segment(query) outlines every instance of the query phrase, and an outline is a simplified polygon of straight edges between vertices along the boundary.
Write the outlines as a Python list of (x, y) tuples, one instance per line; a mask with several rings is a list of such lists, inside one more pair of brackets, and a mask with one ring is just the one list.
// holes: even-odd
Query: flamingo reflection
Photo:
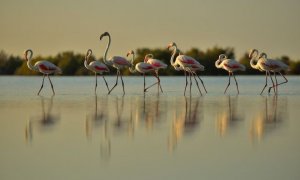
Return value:
[[(41, 115), (37, 117), (31, 118), (28, 120), (25, 129), (25, 138), (26, 142), (32, 142), (33, 138), (33, 130), (36, 123), (38, 125), (40, 129), (45, 130), (47, 130), (53, 126), (59, 120), (59, 116), (55, 115), (52, 113), (53, 105), (53, 100), (54, 96), (51, 96), (51, 98), (49, 100), (42, 96), (40, 96), (41, 102), (42, 112), (41, 110)], [(47, 104), (47, 110), (46, 107), (45, 107)], [(48, 101), (47, 103), (44, 101)]]
[(235, 127), (236, 123), (242, 120), (243, 119), (241, 115), (238, 113), (237, 108), (237, 97), (233, 97), (227, 96), (227, 101), (226, 106), (227, 108), (222, 107), (222, 109), (224, 109), (217, 117), (217, 128), (220, 135), (223, 136), (225, 135), (229, 128), (234, 127)]
[[(280, 105), (282, 105), (282, 107), (278, 108), (278, 97), (279, 96), (275, 95), (271, 98), (265, 97), (264, 102), (264, 108), (262, 108), (262, 110), (252, 122), (250, 129), (250, 134), (252, 141), (256, 138), (260, 141), (265, 135), (266, 134), (271, 132), (275, 129), (278, 128), (278, 123), (282, 121), (286, 115), (286, 111), (284, 103)], [(277, 111), (280, 110), (280, 112)]]
[(189, 134), (195, 131), (200, 119), (202, 119), (203, 118), (198, 116), (202, 114), (199, 107), (201, 107), (200, 106), (199, 102), (200, 98), (193, 99), (193, 102), (191, 96), (189, 97), (184, 97), (185, 104), (185, 108), (179, 113), (178, 117), (175, 110), (174, 120), (172, 124), (172, 128), (171, 135), (169, 138), (168, 146), (171, 151), (176, 147), (179, 140), (185, 134)]
[(92, 132), (93, 129), (99, 127), (100, 125), (103, 129), (102, 130), (103, 133), (101, 137), (100, 144), (100, 154), (102, 158), (102, 159), (106, 160), (106, 161), (110, 159), (111, 153), (111, 142), (109, 132), (108, 123), (107, 104), (108, 106), (107, 100), (107, 96), (101, 97), (100, 98), (100, 102), (101, 102), (98, 106), (98, 97), (99, 96), (95, 95), (94, 102), (94, 106), (95, 108), (91, 114), (87, 116), (85, 125), (86, 135), (87, 138), (91, 138), (93, 133)]

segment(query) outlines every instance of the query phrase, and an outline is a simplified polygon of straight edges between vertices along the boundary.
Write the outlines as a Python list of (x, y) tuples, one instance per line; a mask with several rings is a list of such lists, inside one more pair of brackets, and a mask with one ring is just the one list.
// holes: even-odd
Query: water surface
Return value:
[[(157, 88), (150, 89), (145, 96), (142, 91), (143, 77), (124, 77), (126, 94), (122, 97), (122, 90), (120, 85), (110, 96), (106, 95), (107, 90), (101, 78), (98, 78), (98, 93), (94, 96), (94, 77), (53, 77), (53, 81), (56, 92), (56, 96), (51, 96), (51, 89), (47, 80), (40, 97), (36, 95), (41, 83), (41, 77), (0, 77), (0, 141), (1, 145), (0, 158), (0, 179), (185, 179), (300, 179), (300, 143), (298, 139), (300, 137), (298, 112), (300, 105), (300, 79), (296, 76), (288, 77), (289, 83), (279, 88), (279, 95), (258, 95), (264, 84), (264, 76), (239, 76), (238, 78), (241, 94), (237, 96), (234, 82), (228, 90), (228, 95), (222, 94), (227, 83), (227, 77), (202, 77), (209, 93), (201, 97), (194, 83), (192, 89), (192, 95), (183, 96), (184, 82), (184, 77), (161, 77), (164, 93), (157, 93)], [(114, 83), (115, 77), (107, 77), (110, 86)], [(147, 83), (155, 82), (153, 77), (147, 77)]]

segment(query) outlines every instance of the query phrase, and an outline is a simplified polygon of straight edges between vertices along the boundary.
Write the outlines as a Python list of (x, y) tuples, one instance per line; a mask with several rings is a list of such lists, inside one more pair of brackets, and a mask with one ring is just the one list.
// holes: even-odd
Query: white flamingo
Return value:
[(147, 63), (151, 64), (154, 67), (155, 71), (155, 77), (156, 77), (158, 81), (147, 88), (146, 89), (146, 90), (151, 87), (155, 85), (156, 84), (158, 84), (159, 89), (160, 87), (161, 92), (163, 92), (160, 82), (159, 73), (158, 74), (159, 69), (166, 69), (168, 65), (161, 61), (162, 60), (154, 59), (152, 54), (147, 54), (144, 59), (144, 62)]
[[(146, 85), (145, 78), (145, 74), (149, 72), (155, 72), (156, 70), (154, 66), (148, 63), (142, 62), (137, 63), (134, 67), (134, 60), (135, 54), (133, 50), (132, 50), (127, 53), (127, 56), (132, 55), (132, 59), (131, 62), (132, 66), (128, 69), (133, 73), (137, 71), (141, 73), (142, 75), (143, 73), (144, 80), (144, 90), (142, 91), (146, 92), (149, 87), (147, 88), (145, 87)], [(133, 67), (135, 68), (132, 68)]]
[[(258, 58), (259, 54), (258, 50), (256, 49), (251, 49), (249, 55), (250, 60), (250, 64), (252, 68), (257, 69), (261, 71), (265, 71), (266, 73), (266, 80), (265, 85), (262, 90), (260, 94), (262, 94), (266, 87), (268, 83), (267, 79), (268, 77), (269, 76), (272, 82), (274, 88), (274, 82), (270, 73), (271, 68), (269, 67), (267, 59), (262, 58)], [(275, 88), (274, 91), (275, 93)]]
[(108, 93), (109, 94), (111, 93), (113, 89), (117, 86), (118, 82), (118, 78), (120, 74), (120, 76), (122, 83), (123, 90), (123, 94), (125, 94), (124, 84), (121, 72), (120, 71), (120, 70), (131, 66), (130, 62), (126, 59), (123, 57), (118, 56), (114, 56), (109, 59), (107, 59), (107, 53), (111, 43), (111, 37), (109, 33), (108, 32), (104, 32), (100, 37), (100, 39), (101, 41), (103, 37), (108, 36), (109, 41), (108, 42), (104, 55), (104, 62), (105, 64), (113, 67), (117, 69), (117, 77), (115, 85), (112, 87)]
[(190, 92), (191, 90), (192, 83), (191, 79), (191, 75), (193, 75), (194, 78), (199, 91), (202, 96), (202, 93), (198, 84), (198, 82), (195, 77), (195, 75), (197, 75), (201, 82), (206, 92), (207, 93), (206, 89), (202, 80), (196, 73), (197, 70), (204, 71), (205, 67), (198, 62), (198, 61), (193, 58), (189, 56), (179, 54), (176, 58), (175, 63), (174, 61), (175, 55), (178, 50), (177, 51), (177, 47), (176, 43), (173, 42), (168, 45), (168, 49), (171, 49), (169, 48), (174, 47), (172, 55), (170, 61), (171, 65), (173, 66), (175, 70), (182, 70), (185, 72), (186, 82), (184, 93), (185, 96), (185, 94), (187, 85), (188, 85), (187, 77), (186, 72), (188, 72), (190, 77)]
[(102, 74), (105, 72), (109, 72), (109, 68), (103, 63), (99, 61), (93, 61), (89, 63), (89, 59), (92, 54), (92, 50), (90, 49), (89, 48), (86, 54), (84, 64), (87, 69), (95, 73), (96, 82), (95, 83), (95, 93), (96, 95), (97, 81), (97, 75), (98, 73), (101, 74), (104, 80), (108, 90), (109, 91), (108, 83), (107, 82), (105, 78)]
[(50, 79), (49, 74), (53, 74), (55, 73), (60, 74), (62, 73), (61, 69), (52, 63), (48, 61), (44, 60), (36, 62), (33, 66), (31, 63), (32, 58), (33, 54), (33, 51), (30, 49), (29, 49), (24, 52), (24, 55), (26, 62), (27, 60), (27, 65), (29, 69), (39, 72), (43, 74), (43, 78), (42, 83), (40, 90), (39, 90), (37, 95), (39, 95), (43, 87), (44, 83), (45, 76), (47, 76), (51, 85), (51, 86), (53, 93), (54, 94), (55, 94), (54, 90), (53, 85)]
[[(283, 71), (287, 71), (289, 70), (289, 66), (282, 62), (282, 61), (270, 59), (267, 58), (267, 54), (263, 52), (259, 55), (259, 59), (261, 59), (265, 61), (266, 62), (265, 65), (269, 67), (270, 71), (274, 73), (275, 79), (275, 87), (274, 85), (270, 87), (269, 88), (268, 92), (270, 93), (271, 89), (274, 88), (277, 94), (278, 90), (278, 86), (288, 82), (287, 78), (280, 72)], [(285, 79), (285, 81), (278, 84), (277, 77), (276, 78), (276, 73), (277, 73)]]
[(228, 59), (226, 55), (225, 54), (221, 54), (218, 59), (215, 63), (215, 65), (217, 68), (221, 68), (227, 70), (229, 74), (229, 81), (227, 86), (224, 92), (224, 94), (225, 94), (230, 84), (230, 81), (231, 75), (233, 76), (236, 83), (236, 85), (238, 93), (239, 94), (238, 82), (237, 81), (233, 72), (238, 71), (245, 71), (246, 67), (235, 60), (233, 59)]

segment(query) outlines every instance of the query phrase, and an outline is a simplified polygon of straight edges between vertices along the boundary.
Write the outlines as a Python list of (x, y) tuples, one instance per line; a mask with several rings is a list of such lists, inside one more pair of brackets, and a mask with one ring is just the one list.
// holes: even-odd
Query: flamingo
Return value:
[(186, 82), (184, 93), (185, 96), (185, 94), (187, 85), (188, 85), (187, 77), (186, 72), (188, 72), (190, 77), (190, 90), (192, 85), (191, 79), (191, 75), (193, 75), (199, 91), (201, 95), (202, 95), (201, 91), (199, 87), (198, 82), (195, 77), (195, 75), (197, 75), (201, 82), (203, 86), (206, 93), (207, 93), (206, 89), (202, 80), (196, 73), (197, 70), (204, 71), (205, 67), (198, 62), (198, 61), (193, 58), (189, 56), (179, 54), (174, 63), (174, 58), (177, 51), (177, 47), (176, 43), (173, 42), (169, 44), (167, 48), (169, 49), (172, 47), (174, 47), (172, 55), (170, 61), (171, 65), (173, 66), (175, 70), (182, 70), (185, 72)]
[(43, 87), (44, 83), (45, 76), (47, 76), (51, 85), (52, 90), (53, 94), (54, 95), (55, 95), (55, 91), (54, 90), (53, 85), (49, 76), (49, 74), (55, 74), (53, 73), (61, 74), (62, 72), (62, 70), (58, 67), (52, 63), (48, 61), (44, 60), (36, 62), (33, 66), (31, 63), (32, 57), (33, 56), (33, 52), (31, 49), (27, 49), (24, 53), (25, 61), (26, 59), (28, 68), (34, 71), (37, 71), (43, 74), (43, 78), (42, 83), (40, 90), (39, 90), (37, 95), (39, 95)]
[(109, 41), (108, 42), (104, 55), (104, 62), (105, 64), (113, 67), (117, 69), (117, 77), (115, 85), (109, 90), (108, 94), (110, 94), (115, 87), (116, 87), (118, 83), (118, 80), (119, 74), (122, 82), (123, 91), (123, 94), (125, 94), (124, 84), (121, 72), (120, 71), (120, 70), (131, 66), (130, 62), (128, 61), (123, 57), (118, 56), (114, 56), (109, 59), (107, 59), (107, 53), (111, 43), (111, 37), (109, 33), (108, 32), (104, 32), (100, 37), (100, 39), (101, 41), (103, 37), (108, 36)]
[(161, 92), (163, 92), (160, 82), (159, 73), (158, 74), (159, 69), (165, 69), (167, 68), (167, 64), (163, 63), (162, 61), (157, 59), (153, 59), (153, 55), (151, 54), (147, 54), (144, 59), (144, 62), (147, 63), (151, 64), (154, 67), (155, 71), (155, 76), (157, 79), (159, 81), (153, 84), (147, 88), (146, 89), (146, 90), (151, 87), (155, 85), (156, 84), (158, 84), (159, 89), (160, 87)]
[(104, 73), (102, 72), (109, 72), (109, 68), (103, 63), (99, 61), (93, 61), (89, 63), (88, 64), (89, 59), (92, 54), (92, 50), (90, 49), (89, 48), (86, 54), (84, 64), (87, 69), (95, 73), (96, 82), (95, 85), (95, 93), (96, 95), (97, 81), (97, 73), (101, 74), (104, 80), (108, 90), (109, 91), (108, 83), (107, 82), (105, 78), (102, 74)]
[(226, 55), (225, 54), (221, 54), (218, 59), (215, 63), (215, 66), (218, 68), (222, 68), (229, 72), (229, 81), (227, 86), (224, 92), (224, 94), (225, 94), (230, 84), (230, 81), (231, 75), (233, 76), (236, 83), (237, 91), (239, 95), (239, 90), (237, 81), (233, 72), (238, 71), (238, 70), (245, 71), (246, 67), (235, 60), (233, 59), (228, 59)]
[[(132, 67), (129, 68), (130, 72), (134, 73), (135, 72), (137, 71), (143, 74), (144, 79), (144, 90), (142, 91), (146, 92), (149, 87), (147, 88), (145, 87), (146, 85), (145, 78), (145, 74), (149, 72), (155, 72), (156, 70), (156, 68), (152, 65), (148, 63), (144, 62), (141, 62), (137, 63), (134, 67), (134, 58), (135, 54), (133, 50), (132, 50), (127, 53), (127, 56), (132, 55), (132, 59), (131, 61)], [(135, 68), (132, 68), (133, 67)]]
[[(263, 52), (259, 55), (259, 59), (262, 59), (266, 61), (266, 67), (267, 65), (270, 69), (270, 71), (274, 73), (275, 80), (276, 84), (274, 87), (274, 85), (270, 87), (269, 88), (268, 92), (270, 93), (271, 89), (274, 88), (277, 94), (278, 88), (278, 86), (288, 82), (287, 78), (280, 72), (283, 71), (288, 71), (290, 67), (281, 61), (270, 59), (267, 58), (267, 54)], [(285, 81), (278, 84), (277, 81), (276, 73), (279, 73), (285, 80)]]
[[(269, 67), (271, 67), (267, 59), (263, 58), (260, 58), (256, 59), (259, 55), (259, 53), (257, 49), (251, 49), (249, 55), (250, 60), (250, 64), (252, 68), (257, 69), (261, 71), (265, 71), (266, 73), (266, 80), (265, 85), (262, 90), (260, 94), (261, 95), (265, 89), (267, 85), (268, 81), (267, 80), (268, 76), (269, 76), (272, 82), (274, 88), (274, 82), (271, 75), (270, 70), (273, 70)], [(256, 65), (255, 63), (256, 60)], [(275, 88), (274, 91), (275, 93)]]

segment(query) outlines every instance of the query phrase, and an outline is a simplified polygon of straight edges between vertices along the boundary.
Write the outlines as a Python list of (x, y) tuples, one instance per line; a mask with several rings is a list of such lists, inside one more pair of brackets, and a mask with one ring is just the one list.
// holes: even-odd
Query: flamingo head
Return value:
[[(24, 51), (24, 56), (26, 61), (27, 59), (27, 61), (30, 60), (31, 60), (33, 53), (34, 52), (30, 49), (26, 49), (28, 50)], [(29, 58), (28, 57), (28, 53), (30, 53)]]
[(224, 54), (220, 54), (218, 60), (222, 60), (227, 59), (227, 56)]
[(147, 62), (149, 58), (150, 59), (153, 58), (153, 54), (147, 54), (146, 56), (145, 54), (144, 62)]
[(105, 33), (101, 34), (100, 39), (101, 41), (104, 36), (109, 36), (111, 35), (107, 32), (103, 32)]
[(249, 58), (252, 58), (254, 53), (256, 53), (256, 57), (258, 54), (258, 50), (256, 49), (250, 49), (249, 54)]
[(267, 54), (263, 52), (259, 54), (259, 59), (262, 58), (268, 59), (267, 58)]
[(170, 48), (175, 46), (176, 48), (177, 46), (175, 42), (172, 42), (168, 44), (167, 48), (170, 49)]
[(127, 53), (126, 57), (127, 55), (127, 57), (132, 54), (134, 55), (135, 54), (133, 50), (131, 50)]

